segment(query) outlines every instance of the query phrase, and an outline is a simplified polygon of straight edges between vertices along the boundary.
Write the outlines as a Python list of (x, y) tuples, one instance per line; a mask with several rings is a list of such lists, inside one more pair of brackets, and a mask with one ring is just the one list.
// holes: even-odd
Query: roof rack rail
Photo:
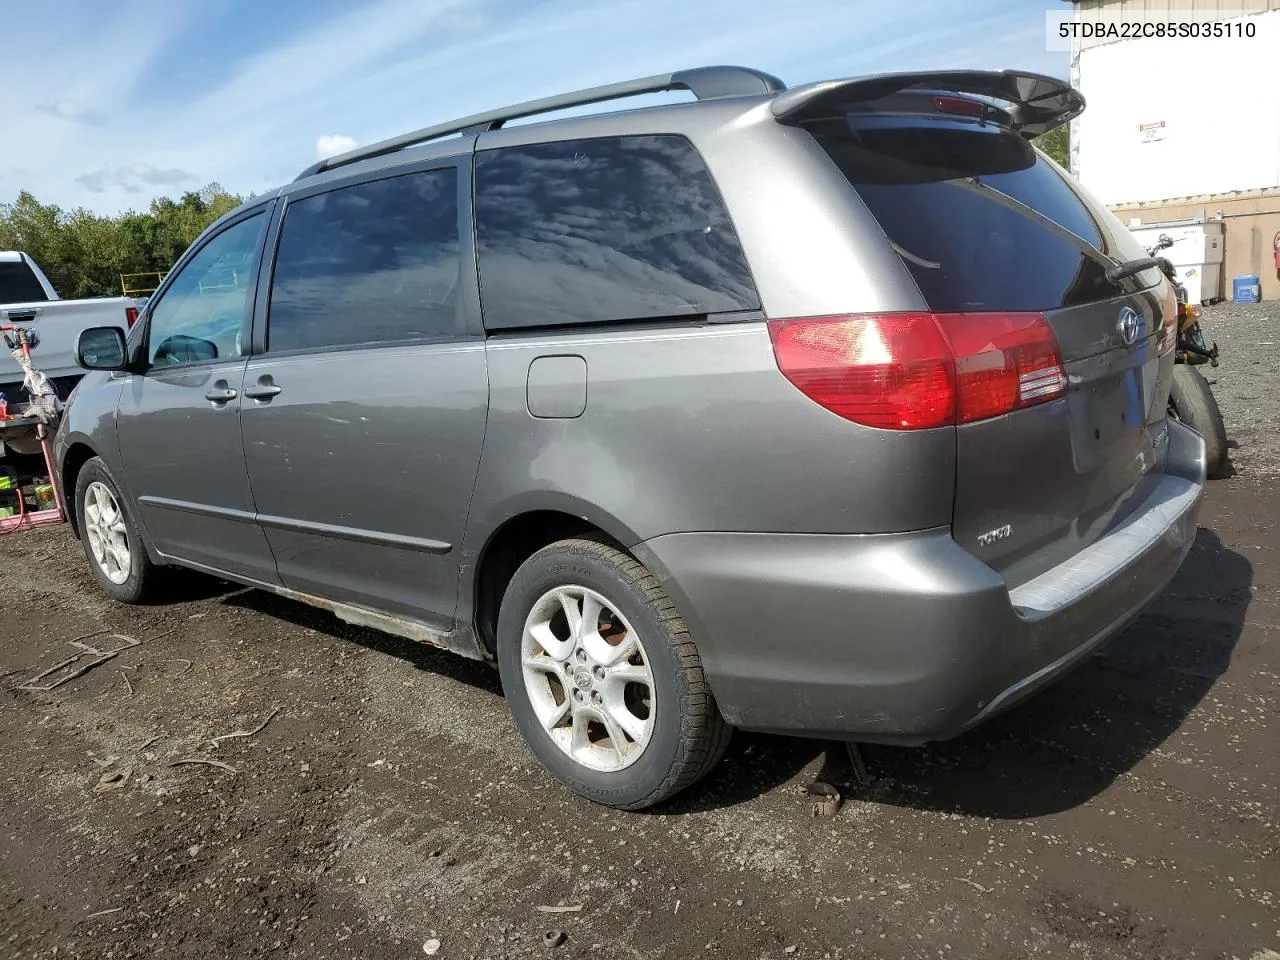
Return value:
[(500, 128), (505, 122), (532, 115), (649, 93), (687, 89), (699, 100), (780, 93), (788, 88), (778, 77), (751, 68), (735, 66), (707, 66), (596, 87), (526, 102), (476, 114), (381, 141), (317, 162), (298, 175), (298, 180), (361, 160), (385, 155), (418, 144), (457, 133), (474, 134)]

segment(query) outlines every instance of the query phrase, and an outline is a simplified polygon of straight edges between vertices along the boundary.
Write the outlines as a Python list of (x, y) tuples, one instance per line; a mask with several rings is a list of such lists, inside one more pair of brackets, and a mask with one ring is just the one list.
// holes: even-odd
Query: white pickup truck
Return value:
[[(32, 351), (34, 367), (45, 374), (63, 400), (85, 372), (76, 363), (76, 345), (80, 332), (90, 327), (115, 326), (126, 332), (138, 316), (135, 300), (122, 297), (61, 300), (34, 260), (24, 253), (13, 251), (0, 251), (0, 326), (13, 325), (24, 327), (36, 333), (36, 344)], [(22, 385), (23, 371), (0, 341), (0, 389), (10, 406), (10, 412), (28, 399)]]

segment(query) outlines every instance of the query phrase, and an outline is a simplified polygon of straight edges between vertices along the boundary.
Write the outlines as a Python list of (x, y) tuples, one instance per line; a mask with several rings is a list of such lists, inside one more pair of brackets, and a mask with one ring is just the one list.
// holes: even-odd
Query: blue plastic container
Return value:
[(1256, 303), (1260, 301), (1260, 278), (1256, 275), (1245, 275), (1233, 277), (1233, 292), (1232, 301), (1238, 303)]

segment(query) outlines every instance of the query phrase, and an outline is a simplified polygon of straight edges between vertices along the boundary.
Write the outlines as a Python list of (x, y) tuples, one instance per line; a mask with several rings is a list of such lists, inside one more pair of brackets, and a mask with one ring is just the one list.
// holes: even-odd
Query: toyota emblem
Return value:
[(1120, 310), (1118, 317), (1117, 329), (1124, 345), (1131, 345), (1137, 340), (1142, 327), (1142, 317), (1134, 310), (1127, 306)]

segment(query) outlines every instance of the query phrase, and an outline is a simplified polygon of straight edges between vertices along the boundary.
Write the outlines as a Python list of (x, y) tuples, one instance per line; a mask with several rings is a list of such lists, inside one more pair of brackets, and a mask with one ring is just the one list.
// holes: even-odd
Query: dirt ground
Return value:
[[(651, 814), (622, 814), (575, 799), (542, 773), (519, 741), (491, 668), (343, 624), (317, 610), (191, 575), (161, 605), (132, 609), (106, 602), (92, 584), (77, 542), (62, 528), (0, 540), (0, 750), (0, 958), (409, 958), (434, 949), (441, 958), (935, 957), (1270, 958), (1280, 949), (1280, 730), (1275, 689), (1280, 676), (1280, 482), (1274, 425), (1279, 328), (1258, 314), (1213, 313), (1213, 334), (1236, 355), (1218, 388), (1239, 445), (1236, 476), (1211, 485), (1194, 551), (1170, 589), (1133, 626), (1058, 685), (962, 739), (921, 749), (864, 748), (872, 783), (857, 788), (842, 752), (825, 744), (737, 734), (723, 765), (703, 784)], [(74, 652), (67, 642), (104, 629), (144, 642), (48, 694), (14, 689), (18, 683)], [(835, 819), (812, 819), (796, 787), (821, 773), (851, 796)], [(118, 789), (94, 790), (113, 771), (128, 775)], [(208, 741), (269, 723), (253, 736)]]

